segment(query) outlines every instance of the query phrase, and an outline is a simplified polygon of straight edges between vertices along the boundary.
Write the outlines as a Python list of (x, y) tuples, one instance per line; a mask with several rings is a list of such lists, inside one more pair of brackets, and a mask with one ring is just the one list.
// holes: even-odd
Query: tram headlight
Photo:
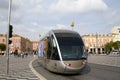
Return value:
[(82, 63), (84, 66), (86, 64), (86, 60), (85, 59)]
[(70, 66), (72, 65), (68, 63), (65, 65)]
[(82, 62), (83, 65), (87, 64), (85, 63), (87, 62)]

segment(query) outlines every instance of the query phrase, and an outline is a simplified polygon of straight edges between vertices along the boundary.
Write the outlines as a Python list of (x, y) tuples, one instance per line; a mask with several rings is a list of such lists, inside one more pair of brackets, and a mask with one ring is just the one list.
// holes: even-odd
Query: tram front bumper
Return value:
[(75, 68), (67, 66), (66, 65), (64, 73), (67, 74), (74, 74), (79, 73), (83, 70), (86, 65), (85, 63), (83, 66), (82, 64), (79, 68)]

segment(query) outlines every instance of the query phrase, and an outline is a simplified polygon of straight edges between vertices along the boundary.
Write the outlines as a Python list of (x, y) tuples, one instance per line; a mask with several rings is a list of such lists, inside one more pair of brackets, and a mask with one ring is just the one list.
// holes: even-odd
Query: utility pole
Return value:
[(8, 25), (7, 36), (7, 40), (6, 38), (7, 44), (5, 45), (7, 45), (6, 49), (7, 59), (7, 67), (6, 72), (7, 70), (7, 76), (9, 73), (9, 30), (10, 26), (9, 28), (10, 24), (11, 12), (11, 8), (12, 0), (9, 0), (9, 4), (8, 15)]

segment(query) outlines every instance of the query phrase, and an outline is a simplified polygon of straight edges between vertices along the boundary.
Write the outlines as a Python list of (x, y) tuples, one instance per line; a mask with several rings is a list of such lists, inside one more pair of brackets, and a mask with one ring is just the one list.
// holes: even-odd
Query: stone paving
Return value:
[[(30, 67), (30, 61), (31, 61), (37, 58), (38, 57), (28, 56), (23, 58), (19, 57), (10, 56), (9, 59), (9, 72), (8, 76), (6, 72), (7, 69), (6, 67), (7, 61), (7, 57), (5, 56), (0, 56), (0, 80), (39, 80), (39, 79), (32, 71)], [(106, 65), (120, 67), (120, 56), (103, 55), (102, 55), (89, 55), (88, 58), (88, 63), (93, 63), (97, 64)]]
[(93, 63), (98, 64), (111, 66), (120, 67), (120, 55), (89, 55), (88, 58), (88, 63)]
[(0, 80), (39, 80), (37, 76), (32, 72), (29, 66), (30, 61), (32, 61), (34, 59), (36, 58), (32, 56), (23, 57), (25, 58), (10, 56), (9, 59), (9, 74), (7, 74), (7, 66), (6, 68), (7, 62), (7, 57), (5, 56), (0, 56)]

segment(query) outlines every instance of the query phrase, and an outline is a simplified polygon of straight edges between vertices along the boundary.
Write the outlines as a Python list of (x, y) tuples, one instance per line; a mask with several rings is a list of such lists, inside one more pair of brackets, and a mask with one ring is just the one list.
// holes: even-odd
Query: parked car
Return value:
[(114, 50), (109, 53), (111, 54), (120, 54), (120, 52), (118, 50)]

